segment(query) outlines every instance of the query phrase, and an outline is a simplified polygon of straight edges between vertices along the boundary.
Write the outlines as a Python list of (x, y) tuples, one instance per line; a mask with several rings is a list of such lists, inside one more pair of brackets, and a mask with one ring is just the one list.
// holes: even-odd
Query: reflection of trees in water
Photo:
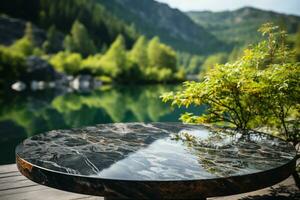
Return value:
[[(171, 111), (167, 106), (160, 102), (159, 95), (167, 89), (165, 87), (157, 86), (146, 87), (118, 88), (105, 91), (96, 90), (91, 95), (86, 95), (70, 94), (56, 98), (52, 103), (53, 107), (57, 109), (65, 118), (65, 120), (70, 126), (77, 125), (76, 118), (80, 118), (83, 122), (88, 119), (89, 122), (94, 122), (99, 123), (104, 122), (139, 121), (155, 121), (159, 120), (159, 117)], [(84, 113), (90, 116), (84, 117)]]
[(102, 88), (86, 94), (73, 93), (62, 95), (58, 95), (54, 92), (48, 91), (27, 94), (21, 93), (0, 93), (0, 131), (2, 139), (0, 142), (1, 158), (0, 163), (5, 164), (14, 162), (14, 152), (15, 146), (27, 137), (54, 129), (67, 129), (75, 127), (79, 127), (103, 123), (137, 121), (177, 121), (180, 112), (174, 113), (169, 106), (162, 103), (159, 97), (161, 93), (173, 90), (174, 86), (157, 86), (126, 87), (112, 88), (106, 90)]
[(198, 157), (198, 162), (204, 169), (213, 174), (220, 177), (236, 175), (254, 172), (255, 171), (265, 170), (269, 166), (280, 166), (285, 159), (284, 156), (288, 154), (289, 150), (285, 144), (279, 141), (267, 142), (270, 137), (258, 134), (250, 134), (242, 135), (237, 133), (233, 134), (229, 132), (225, 133), (212, 131), (204, 140), (198, 137), (188, 136), (190, 133), (180, 133), (181, 135), (175, 137), (175, 139), (182, 139), (184, 143), (191, 152)]
[[(0, 100), (0, 121), (11, 121), (24, 129), (28, 136), (54, 129), (77, 127), (102, 123), (134, 121), (158, 121), (163, 116), (171, 112), (169, 107), (160, 101), (159, 97), (162, 93), (173, 89), (166, 86), (158, 86), (126, 87), (119, 87), (106, 90), (99, 89), (87, 94), (72, 93), (59, 96), (52, 94), (45, 93), (38, 96), (15, 94), (9, 98)], [(179, 117), (174, 116), (174, 121)]]
[[(22, 127), (29, 137), (32, 133), (38, 133), (42, 131), (47, 131), (49, 127), (58, 127), (62, 122), (59, 113), (52, 109), (49, 103), (53, 98), (53, 94), (47, 93), (41, 96), (37, 95), (18, 94), (14, 93), (13, 95), (8, 94), (2, 99), (1, 97), (0, 106), (0, 122), (5, 121), (9, 121), (13, 122), (17, 126)], [(11, 127), (7, 127), (8, 130)]]
[(227, 135), (223, 135), (222, 133), (210, 132), (207, 137), (203, 138), (196, 137), (191, 134), (187, 132), (183, 132), (174, 138), (177, 140), (181, 139), (191, 152), (193, 154), (198, 157), (198, 163), (208, 172), (217, 176), (229, 176), (234, 173), (239, 169), (240, 165), (236, 160), (236, 155), (233, 148), (234, 141), (236, 141), (236, 137)]

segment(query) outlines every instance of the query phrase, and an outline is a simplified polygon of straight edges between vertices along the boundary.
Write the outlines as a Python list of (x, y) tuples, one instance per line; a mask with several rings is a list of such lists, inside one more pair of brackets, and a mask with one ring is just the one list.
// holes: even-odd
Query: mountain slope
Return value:
[(18, 0), (0, 0), (0, 14), (5, 14), (12, 17), (32, 22), (41, 28), (46, 30), (53, 25), (59, 30), (65, 34), (68, 34), (74, 21), (78, 20), (85, 25), (89, 33), (100, 49), (103, 46), (109, 46), (116, 38), (121, 33), (126, 39), (127, 46), (131, 46), (135, 40), (137, 36), (135, 32), (129, 25), (113, 15), (100, 4), (94, 0)]
[(216, 12), (204, 11), (199, 12), (195, 11), (185, 13), (198, 24), (204, 27), (212, 33), (219, 39), (223, 41), (230, 42), (234, 42), (240, 45), (244, 45), (249, 43), (258, 42), (260, 34), (256, 30), (264, 23), (269, 22), (273, 22), (287, 29), (289, 33), (295, 33), (300, 27), (300, 17), (291, 15), (287, 15), (269, 11), (262, 10), (250, 7), (246, 7), (233, 11)]
[(30, 21), (44, 29), (48, 29), (52, 23), (63, 33), (68, 33), (74, 21), (78, 20), (85, 25), (91, 35), (99, 48), (102, 46), (109, 46), (120, 33), (124, 36), (128, 47), (131, 46), (139, 33), (143, 34), (150, 38), (155, 36), (159, 36), (162, 42), (168, 44), (177, 50), (192, 53), (208, 54), (228, 48), (230, 48), (220, 41), (213, 35), (200, 26), (179, 10), (170, 8), (167, 4), (160, 3), (153, 0), (25, 0), (1, 0), (0, 5), (0, 13)]
[(196, 24), (183, 13), (176, 9), (171, 9), (168, 5), (151, 0), (96, 0), (118, 17), (133, 25), (139, 32), (149, 37), (158, 36), (160, 37), (162, 41), (172, 46), (179, 51), (185, 51), (193, 53), (199, 53), (208, 54), (212, 52), (218, 51), (226, 46), (223, 43), (219, 41), (211, 34), (202, 27)]

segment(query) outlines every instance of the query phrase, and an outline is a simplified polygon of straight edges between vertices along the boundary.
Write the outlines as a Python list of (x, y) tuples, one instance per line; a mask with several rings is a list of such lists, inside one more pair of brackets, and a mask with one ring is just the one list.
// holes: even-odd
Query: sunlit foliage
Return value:
[(94, 76), (102, 76), (109, 77), (118, 82), (166, 82), (183, 80), (185, 78), (185, 74), (183, 70), (177, 70), (176, 53), (171, 48), (159, 42), (159, 38), (154, 38), (148, 43), (145, 37), (141, 36), (136, 42), (131, 50), (126, 49), (125, 41), (123, 36), (119, 35), (104, 54), (92, 54), (85, 58), (79, 53), (73, 53), (69, 51), (62, 51), (56, 54), (51, 55), (49, 59), (50, 63), (59, 71), (71, 74), (87, 73)]
[(81, 55), (78, 53), (60, 52), (50, 58), (50, 64), (52, 64), (57, 71), (61, 72), (65, 72), (69, 74), (77, 74), (80, 70), (82, 59)]
[(27, 56), (32, 55), (37, 51), (38, 51), (34, 41), (33, 28), (31, 23), (29, 22), (27, 23), (26, 24), (25, 33), (23, 37), (10, 46), (9, 49), (13, 52), (20, 54), (22, 56)]
[(119, 35), (116, 40), (112, 44), (108, 50), (103, 56), (100, 61), (102, 66), (103, 66), (104, 74), (109, 75), (115, 78), (121, 74), (122, 70), (122, 69), (127, 67), (126, 64), (127, 64), (126, 59), (126, 51), (124, 37), (120, 35)]
[(286, 139), (296, 144), (299, 142), (299, 122), (297, 126), (297, 120), (299, 120), (300, 79), (300, 67), (299, 63), (294, 62), (293, 53), (286, 44), (286, 33), (278, 28), (278, 27), (268, 23), (263, 25), (259, 30), (266, 39), (245, 50), (243, 56), (235, 62), (217, 65), (209, 71), (202, 82), (185, 82), (183, 90), (175, 92), (167, 93), (162, 96), (163, 102), (171, 101), (173, 106), (184, 106), (188, 107), (192, 105), (196, 106), (207, 105), (207, 110), (204, 115), (198, 116), (191, 113), (187, 113), (181, 116), (181, 120), (190, 123), (220, 123), (234, 126), (239, 129), (243, 130), (262, 127), (266, 127), (277, 128), (279, 134)]
[(19, 54), (11, 51), (7, 48), (2, 46), (0, 46), (0, 87), (6, 83), (12, 83), (18, 79), (22, 74), (25, 70), (25, 58)]
[(148, 46), (148, 50), (147, 48), (149, 66), (152, 67), (164, 68), (168, 68), (174, 71), (176, 70), (176, 54), (173, 49), (161, 43), (158, 37), (154, 37), (149, 43)]
[(134, 63), (138, 64), (138, 65), (141, 69), (141, 70), (145, 69), (148, 65), (148, 61), (147, 48), (148, 43), (145, 37), (144, 36), (140, 36), (129, 53), (129, 59), (133, 61)]

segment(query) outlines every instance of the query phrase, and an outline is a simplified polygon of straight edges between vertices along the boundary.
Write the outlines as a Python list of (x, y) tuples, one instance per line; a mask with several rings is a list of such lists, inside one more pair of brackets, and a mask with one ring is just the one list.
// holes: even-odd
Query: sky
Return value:
[(183, 11), (199, 11), (206, 10), (215, 11), (234, 10), (246, 6), (250, 6), (266, 10), (270, 10), (282, 13), (289, 14), (300, 15), (300, 0), (155, 0), (157, 1), (166, 3), (170, 5), (170, 7), (177, 8)]

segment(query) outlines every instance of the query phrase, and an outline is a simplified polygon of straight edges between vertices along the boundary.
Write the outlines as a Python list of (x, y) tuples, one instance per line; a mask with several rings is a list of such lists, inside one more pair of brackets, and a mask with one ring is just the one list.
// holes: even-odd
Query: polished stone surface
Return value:
[[(188, 125), (177, 123), (117, 123), (115, 124), (105, 124), (80, 129), (66, 130), (57, 130), (34, 136), (26, 140), (16, 148), (17, 157), (28, 164), (40, 169), (71, 176), (94, 178), (98, 180), (115, 181), (162, 182), (166, 183), (171, 182), (201, 181), (202, 185), (205, 181), (213, 180), (216, 184), (218, 179), (225, 191), (224, 180), (231, 183), (227, 186), (232, 188), (232, 184), (239, 185), (236, 181), (242, 177), (268, 172), (267, 176), (272, 176), (271, 170), (282, 168), (282, 170), (292, 169), (294, 164), (296, 153), (293, 146), (277, 138), (256, 132), (250, 132), (243, 134), (230, 130), (210, 128), (205, 126), (195, 125)], [(213, 192), (206, 192), (210, 189), (202, 187), (204, 197), (212, 196)], [(32, 179), (31, 169), (23, 174)], [(288, 176), (291, 172), (283, 172), (282, 177)], [(283, 166), (292, 163), (288, 168), (284, 169)], [(24, 167), (20, 161), (19, 169)], [(258, 187), (265, 187), (257, 183)], [(247, 190), (240, 189), (235, 192)], [(237, 179), (230, 179), (237, 176)]]

